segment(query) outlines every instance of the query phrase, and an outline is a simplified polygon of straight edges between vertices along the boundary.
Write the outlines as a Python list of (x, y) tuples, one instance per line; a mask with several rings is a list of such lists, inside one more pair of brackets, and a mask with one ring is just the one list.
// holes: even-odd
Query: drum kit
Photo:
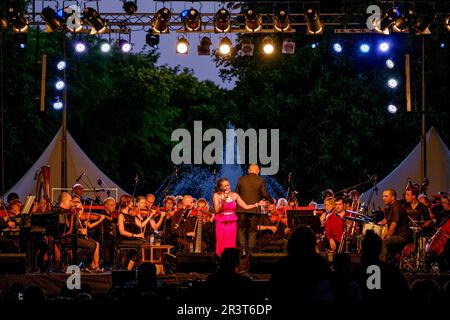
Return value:
[(423, 225), (426, 221), (412, 221), (412, 226), (410, 226), (413, 236), (413, 242), (409, 244), (404, 248), (402, 252), (402, 256), (400, 265), (400, 269), (411, 272), (423, 272), (427, 271), (427, 266), (426, 262), (427, 252), (426, 248), (429, 241), (428, 237), (423, 236)]

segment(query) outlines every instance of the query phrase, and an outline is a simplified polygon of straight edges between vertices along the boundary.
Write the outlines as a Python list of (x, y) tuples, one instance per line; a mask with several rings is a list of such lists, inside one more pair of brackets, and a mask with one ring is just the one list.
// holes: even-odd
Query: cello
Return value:
[(443, 221), (438, 229), (426, 245), (425, 250), (426, 253), (431, 253), (437, 255), (435, 256), (440, 256), (444, 251), (445, 246), (447, 242), (450, 237), (450, 216)]

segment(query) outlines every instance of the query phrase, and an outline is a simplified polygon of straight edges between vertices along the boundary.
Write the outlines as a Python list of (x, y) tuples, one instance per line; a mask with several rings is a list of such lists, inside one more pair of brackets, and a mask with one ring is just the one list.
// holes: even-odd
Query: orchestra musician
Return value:
[(324, 207), (325, 211), (321, 214), (320, 219), (321, 225), (324, 227), (326, 223), (327, 218), (333, 213), (334, 213), (335, 207), (335, 201), (333, 197), (329, 197), (324, 200)]
[[(131, 270), (141, 262), (142, 255), (141, 248), (143, 244), (145, 244), (144, 228), (149, 223), (152, 218), (152, 214), (149, 214), (145, 220), (138, 219), (139, 210), (133, 210), (133, 198), (128, 195), (121, 195), (119, 202), (120, 212), (118, 218), (118, 227), (120, 238), (120, 244), (126, 245), (130, 247), (134, 247), (136, 251), (133, 257), (130, 258), (127, 269)], [(161, 213), (162, 215), (166, 213)]]
[(337, 252), (343, 237), (344, 232), (346, 229), (346, 221), (344, 218), (346, 215), (346, 211), (344, 205), (344, 199), (339, 197), (334, 201), (335, 205), (333, 212), (326, 218), (325, 227), (325, 231), (326, 247), (330, 249), (330, 251)]
[[(80, 213), (83, 209), (80, 198), (76, 196), (74, 204), (72, 202), (72, 196), (66, 192), (62, 192), (59, 197), (59, 206), (66, 214), (66, 232), (62, 235), (61, 242), (62, 246), (69, 249), (81, 248), (81, 249), (86, 251), (87, 255), (91, 256), (91, 267), (93, 271), (99, 271), (99, 259), (98, 242), (88, 238), (85, 229), (86, 225), (83, 225), (80, 219)], [(72, 259), (78, 254), (76, 252), (72, 252)], [(92, 270), (86, 269), (87, 272)], [(81, 230), (77, 231), (79, 227)]]
[(155, 196), (152, 194), (150, 193), (145, 196), (147, 210), (153, 210), (158, 209), (156, 208), (158, 207), (154, 206), (155, 200)]
[(413, 185), (405, 190), (405, 199), (407, 204), (406, 209), (408, 216), (414, 221), (422, 221), (430, 219), (429, 215), (429, 211), (427, 207), (422, 203), (418, 201), (419, 193), (420, 191), (418, 187)]
[(0, 200), (0, 204), (3, 206), (0, 209), (1, 214), (0, 219), (0, 253), (12, 253), (17, 252), (17, 249), (15, 241), (3, 235), (3, 230), (14, 229), (15, 227), (15, 223), (9, 220), (9, 213), (4, 204)]
[(378, 224), (387, 226), (386, 231), (382, 233), (383, 247), (381, 257), (385, 262), (391, 262), (395, 259), (395, 255), (403, 249), (410, 241), (409, 219), (406, 211), (399, 201), (396, 198), (396, 194), (395, 190), (389, 188), (383, 191), (383, 202), (388, 207), (385, 213), (385, 218)]
[(287, 252), (287, 238), (290, 233), (290, 230), (287, 225), (287, 217), (286, 215), (287, 203), (286, 199), (282, 198), (278, 200), (276, 207), (274, 204), (269, 204), (267, 209), (268, 215), (264, 215), (258, 225), (259, 237), (259, 244), (263, 252), (268, 250), (273, 251), (273, 249), (278, 252)]
[(112, 266), (113, 262), (114, 252), (114, 233), (113, 228), (116, 223), (117, 225), (117, 219), (116, 202), (113, 197), (109, 197), (103, 200), (103, 204), (105, 208), (105, 218), (101, 225), (101, 236), (102, 256), (103, 264), (108, 267)]
[[(157, 231), (158, 231), (164, 220), (160, 218), (157, 223), (154, 218), (158, 212), (153, 209), (147, 209), (147, 203), (146, 198), (142, 196), (138, 196), (136, 199), (136, 207), (132, 210), (137, 211), (136, 218), (140, 220), (142, 224), (142, 228), (145, 238), (148, 238)], [(149, 215), (151, 217), (147, 223), (143, 223)], [(149, 222), (150, 224), (150, 228), (147, 228)]]
[(76, 195), (81, 199), (82, 205), (89, 205), (93, 203), (95, 203), (100, 204), (101, 202), (99, 198), (97, 196), (96, 199), (92, 199), (84, 195), (84, 188), (82, 184), (78, 183), (77, 183), (73, 185), (72, 190), (72, 195)]
[[(181, 201), (182, 206), (178, 206), (179, 210), (176, 211), (172, 217), (171, 226), (172, 241), (178, 246), (178, 249), (184, 252), (192, 252), (194, 248), (194, 241), (196, 233), (196, 229), (197, 217), (192, 214), (194, 210), (194, 198), (190, 195), (185, 195)], [(202, 241), (202, 252), (208, 247), (205, 241)]]

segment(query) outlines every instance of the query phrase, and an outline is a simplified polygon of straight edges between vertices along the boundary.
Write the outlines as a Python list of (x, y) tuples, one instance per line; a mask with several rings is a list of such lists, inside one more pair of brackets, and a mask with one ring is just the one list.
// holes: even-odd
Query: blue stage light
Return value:
[(368, 44), (364, 43), (360, 45), (360, 51), (363, 53), (368, 53), (370, 50), (370, 46)]
[(333, 50), (337, 53), (343, 52), (342, 51), (342, 47), (339, 43), (335, 43), (333, 46)]

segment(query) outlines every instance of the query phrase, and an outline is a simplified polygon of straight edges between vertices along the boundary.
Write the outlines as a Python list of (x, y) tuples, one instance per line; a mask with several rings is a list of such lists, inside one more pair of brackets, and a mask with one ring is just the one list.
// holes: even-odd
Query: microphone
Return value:
[(81, 178), (85, 175), (85, 172), (83, 172), (76, 180), (76, 182), (80, 182), (78, 181), (82, 179)]

